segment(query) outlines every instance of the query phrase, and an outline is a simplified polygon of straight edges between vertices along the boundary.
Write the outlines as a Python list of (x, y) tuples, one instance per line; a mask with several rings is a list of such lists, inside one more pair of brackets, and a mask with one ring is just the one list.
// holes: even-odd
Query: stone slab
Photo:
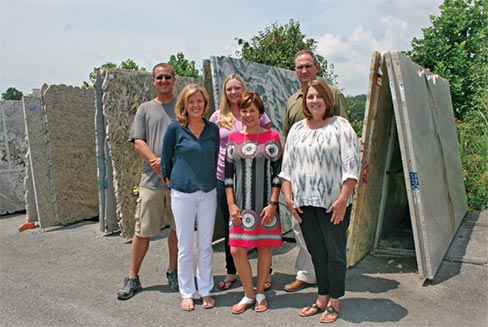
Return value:
[[(106, 165), (105, 176), (106, 181), (99, 181), (99, 185), (104, 182), (104, 190), (99, 192), (99, 198), (104, 197), (105, 205), (104, 212), (99, 214), (105, 216), (107, 228), (109, 219), (107, 212), (115, 211), (122, 237), (130, 238), (133, 234), (134, 228), (134, 215), (136, 198), (133, 193), (133, 187), (139, 185), (142, 163), (132, 144), (128, 140), (129, 134), (133, 119), (139, 105), (155, 97), (155, 91), (151, 81), (151, 72), (142, 72), (117, 69), (107, 69), (102, 72), (101, 99), (101, 104), (104, 122), (97, 125), (97, 131), (104, 127), (106, 133), (105, 138), (106, 142), (103, 154), (99, 148), (98, 161), (103, 160), (104, 164), (98, 163), (99, 167)], [(185, 77), (177, 77), (175, 84), (175, 96), (187, 83), (202, 83), (197, 79)], [(109, 201), (109, 197), (114, 197), (115, 203)], [(110, 189), (110, 178), (113, 184), (113, 190)]]
[(413, 231), (416, 248), (419, 274), (423, 278), (432, 279), (437, 271), (456, 232), (468, 209), (463, 177), (449, 84), (447, 80), (424, 69), (399, 52), (391, 52), (384, 55), (391, 81), (390, 85), (399, 139)]
[(25, 209), (23, 178), (24, 180), (26, 146), (25, 145), (25, 130), (23, 120), (22, 102), (14, 100), (0, 100), (0, 215), (21, 211)]
[[(34, 192), (34, 200), (35, 211), (41, 227), (53, 226), (57, 224), (56, 209), (54, 197), (53, 198), (54, 191), (50, 182), (51, 178), (50, 160), (48, 154), (48, 145), (46, 119), (40, 96), (23, 96), (24, 119), (29, 157), (29, 163), (32, 175), (32, 181)], [(32, 203), (28, 202), (28, 206)]]
[(57, 208), (57, 223), (62, 225), (98, 216), (98, 207), (95, 144), (95, 99), (94, 90), (90, 88), (82, 88), (63, 85), (51, 85), (43, 93), (42, 101), (47, 120), (49, 143), (48, 149), (51, 168), (51, 181), (54, 192), (54, 198)]

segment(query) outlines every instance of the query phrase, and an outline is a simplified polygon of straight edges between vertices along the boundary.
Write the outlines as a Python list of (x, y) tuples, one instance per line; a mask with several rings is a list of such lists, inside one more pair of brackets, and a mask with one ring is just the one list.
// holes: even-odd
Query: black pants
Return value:
[(330, 222), (333, 213), (326, 213), (326, 209), (318, 207), (305, 206), (301, 208), (303, 212), (301, 215), (302, 220), (301, 229), (314, 266), (317, 280), (319, 295), (328, 295), (332, 298), (341, 298), (345, 293), (345, 276), (347, 267), (346, 253), (347, 231), (350, 222), (351, 206), (347, 207), (344, 219), (342, 222), (336, 225)]
[(225, 243), (225, 252), (226, 268), (227, 274), (236, 274), (237, 272), (234, 262), (233, 258), (230, 251), (230, 246), (228, 245), (229, 237), (229, 213), (228, 208), (225, 191), (225, 187), (223, 181), (217, 180), (217, 204), (220, 211), (221, 216), (223, 220), (224, 227)]

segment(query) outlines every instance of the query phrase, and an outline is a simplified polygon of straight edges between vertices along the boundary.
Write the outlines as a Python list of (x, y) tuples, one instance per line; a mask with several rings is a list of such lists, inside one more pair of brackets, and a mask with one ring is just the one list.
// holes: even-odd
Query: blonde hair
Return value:
[(185, 86), (181, 91), (178, 96), (178, 98), (175, 106), (175, 110), (176, 118), (179, 123), (183, 127), (187, 126), (188, 122), (187, 104), (189, 96), (190, 96), (198, 92), (200, 92), (204, 98), (205, 104), (204, 110), (202, 116), (206, 113), (208, 108), (209, 98), (207, 91), (201, 86), (197, 84), (192, 83)]
[(222, 127), (227, 129), (231, 129), (234, 123), (235, 118), (231, 110), (229, 102), (226, 95), (226, 84), (230, 81), (235, 79), (241, 83), (243, 92), (248, 91), (244, 79), (240, 75), (233, 73), (224, 80), (221, 94), (220, 101), (218, 124)]

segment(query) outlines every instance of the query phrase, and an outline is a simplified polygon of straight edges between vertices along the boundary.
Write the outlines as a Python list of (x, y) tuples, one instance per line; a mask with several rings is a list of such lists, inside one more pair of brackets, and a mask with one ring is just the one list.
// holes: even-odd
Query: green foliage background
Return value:
[(195, 62), (187, 60), (182, 52), (179, 52), (175, 55), (171, 55), (168, 63), (172, 65), (175, 71), (176, 76), (186, 77), (203, 78), (199, 75), (199, 71), (195, 67)]
[(429, 69), (433, 72), (449, 80), (452, 101), (455, 115), (458, 119), (457, 124), (459, 139), (459, 145), (468, 204), (470, 208), (480, 210), (488, 207), (488, 106), (488, 0), (445, 0), (440, 7), (441, 11), (439, 17), (431, 16), (432, 26), (422, 29), (424, 38), (414, 38), (412, 42), (413, 49), (406, 53), (413, 61)]
[(16, 87), (10, 87), (3, 93), (2, 94), (2, 99), (7, 100), (21, 100), (23, 95), (23, 93), (15, 88)]
[[(239, 58), (249, 61), (291, 70), (294, 70), (294, 58), (296, 53), (301, 50), (308, 50), (315, 51), (318, 42), (313, 39), (307, 39), (300, 29), (300, 23), (291, 18), (287, 24), (281, 25), (274, 23), (263, 31), (259, 31), (257, 35), (253, 37), (248, 41), (241, 38), (236, 38), (238, 44), (241, 48), (235, 52)], [(327, 61), (322, 55), (315, 54), (320, 68), (318, 75), (323, 77), (333, 84), (337, 85), (336, 76), (334, 73), (334, 68), (333, 64), (328, 65)]]

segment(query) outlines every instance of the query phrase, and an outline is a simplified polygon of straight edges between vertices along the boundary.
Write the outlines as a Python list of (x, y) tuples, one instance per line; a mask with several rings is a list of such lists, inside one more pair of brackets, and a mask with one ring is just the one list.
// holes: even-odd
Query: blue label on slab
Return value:
[(418, 190), (419, 188), (419, 183), (418, 176), (417, 172), (409, 172), (410, 178), (412, 190)]

